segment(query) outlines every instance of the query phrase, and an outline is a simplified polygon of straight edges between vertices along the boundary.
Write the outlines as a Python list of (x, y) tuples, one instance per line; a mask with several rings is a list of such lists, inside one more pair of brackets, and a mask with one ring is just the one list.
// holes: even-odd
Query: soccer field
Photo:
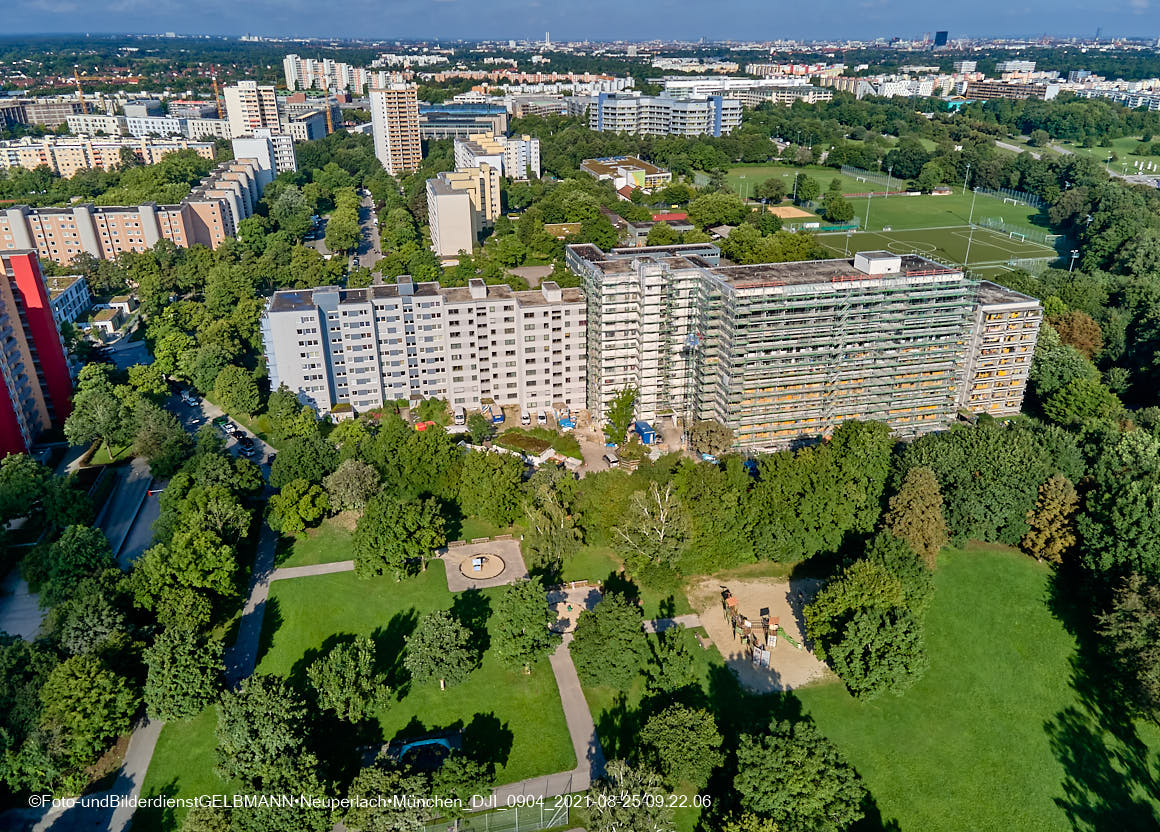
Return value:
[[(976, 227), (972, 233), (968, 225), (950, 227), (887, 231), (855, 232), (848, 235), (843, 232), (816, 235), (818, 242), (839, 256), (848, 256), (857, 251), (885, 250), (901, 254), (921, 254), (943, 262), (969, 266), (972, 270), (986, 274), (997, 274), (1017, 266), (1012, 261), (1047, 258), (1054, 259), (1059, 255), (1050, 247), (998, 231)], [(966, 263), (968, 242), (970, 262)]]

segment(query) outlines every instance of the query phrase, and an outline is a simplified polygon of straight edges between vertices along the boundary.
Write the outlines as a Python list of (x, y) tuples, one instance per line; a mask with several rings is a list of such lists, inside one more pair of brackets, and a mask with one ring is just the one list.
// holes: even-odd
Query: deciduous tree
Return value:
[(1076, 543), (1076, 534), (1074, 517), (1080, 501), (1074, 485), (1062, 474), (1055, 474), (1039, 487), (1039, 496), (1035, 508), (1028, 512), (1027, 519), (1029, 530), (1022, 540), (1023, 550), (1041, 561), (1046, 560), (1056, 564), (1062, 562), (1063, 557)]
[(333, 712), (340, 719), (354, 724), (370, 716), (386, 704), (390, 693), (385, 675), (376, 671), (376, 652), (374, 643), (368, 637), (358, 637), (353, 642), (336, 645), (323, 657), (307, 667), (307, 676), (316, 693), (320, 707)]
[(643, 631), (640, 609), (618, 593), (607, 593), (594, 609), (580, 614), (570, 651), (580, 678), (588, 684), (601, 684), (625, 690), (643, 669), (648, 657), (648, 643)]
[(271, 528), (284, 534), (297, 536), (303, 534), (307, 528), (317, 524), (326, 516), (330, 509), (330, 501), (326, 491), (320, 486), (297, 478), (286, 484), (280, 491), (269, 498), (269, 521)]
[(897, 494), (890, 499), (889, 508), (884, 517), (884, 528), (895, 536), (906, 541), (926, 562), (931, 569), (935, 568), (938, 553), (948, 541), (948, 534), (943, 511), (943, 502), (938, 480), (931, 469), (920, 466), (908, 470)]
[(695, 709), (675, 703), (649, 718), (640, 734), (640, 742), (644, 747), (651, 765), (662, 773), (669, 787), (675, 789), (685, 782), (697, 789), (705, 788), (714, 769), (722, 763), (724, 758), (721, 749), (723, 740), (711, 713), (703, 709)]
[(214, 700), (221, 689), (223, 671), (223, 649), (221, 641), (186, 628), (165, 628), (144, 652), (143, 658), (148, 668), (144, 692), (145, 703), (151, 717), (167, 721), (188, 718), (201, 712)]
[(443, 519), (439, 512), (437, 500), (430, 499), (419, 502), (403, 502), (390, 495), (380, 493), (369, 500), (364, 512), (357, 522), (353, 538), (356, 574), (362, 578), (390, 573), (398, 580), (412, 573), (446, 543)]
[(560, 636), (549, 629), (556, 617), (547, 604), (545, 590), (539, 578), (532, 578), (508, 585), (499, 596), (490, 626), (492, 648), (501, 661), (513, 668), (520, 668), (529, 673), (532, 665), (560, 642)]
[(471, 634), (464, 625), (444, 610), (435, 610), (423, 616), (412, 634), (408, 636), (404, 664), (416, 684), (438, 680), (441, 689), (464, 682), (478, 664), (479, 657), (473, 648)]

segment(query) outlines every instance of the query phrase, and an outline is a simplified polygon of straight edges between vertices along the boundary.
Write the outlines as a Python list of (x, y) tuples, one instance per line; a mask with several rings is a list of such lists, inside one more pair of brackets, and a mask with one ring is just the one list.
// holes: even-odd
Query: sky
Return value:
[(558, 0), (344, 0), (331, 4), (314, 0), (3, 0), (3, 33), (147, 33), (172, 31), (182, 34), (201, 34), (389, 38), (540, 39), (550, 30), (553, 39), (646, 40), (652, 38), (686, 39), (867, 38), (895, 35), (906, 38), (945, 29), (954, 36), (1093, 35), (1099, 26), (1105, 35), (1160, 36), (1160, 0), (973, 0), (948, 4), (924, 0), (815, 0), (805, 3), (782, 0)]

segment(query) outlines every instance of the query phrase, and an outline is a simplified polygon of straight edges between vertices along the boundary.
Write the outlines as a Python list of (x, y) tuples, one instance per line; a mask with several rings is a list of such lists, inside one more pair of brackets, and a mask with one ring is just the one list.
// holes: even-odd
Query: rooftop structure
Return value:
[(628, 186), (647, 192), (664, 187), (672, 181), (672, 172), (633, 156), (616, 156), (583, 160), (580, 166), (581, 170), (590, 174), (599, 180), (611, 180), (616, 190)]

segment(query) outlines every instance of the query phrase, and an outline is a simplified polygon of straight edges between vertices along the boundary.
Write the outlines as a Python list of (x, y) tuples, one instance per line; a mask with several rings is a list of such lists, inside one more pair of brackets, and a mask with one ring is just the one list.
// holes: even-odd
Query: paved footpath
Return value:
[(227, 682), (235, 686), (254, 672), (260, 641), (263, 618), (268, 595), (269, 585), (274, 571), (275, 548), (278, 536), (263, 522), (260, 534), (251, 578), (250, 589), (239, 626), (237, 638), (234, 645), (227, 649), (224, 657)]
[(669, 618), (646, 620), (643, 623), (643, 627), (646, 633), (654, 634), (663, 632), (677, 626), (683, 626), (690, 629), (701, 626), (699, 615), (695, 614), (687, 614)]

